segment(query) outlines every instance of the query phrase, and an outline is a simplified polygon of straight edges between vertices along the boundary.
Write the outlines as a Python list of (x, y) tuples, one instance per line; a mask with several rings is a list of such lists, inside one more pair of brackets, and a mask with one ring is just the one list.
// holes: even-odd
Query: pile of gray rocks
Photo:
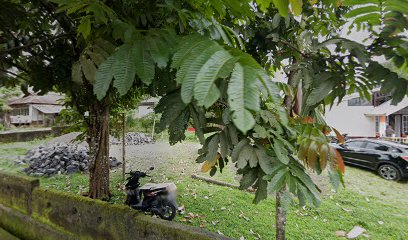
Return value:
[[(125, 144), (128, 145), (140, 145), (145, 144), (154, 143), (154, 139), (150, 136), (146, 135), (148, 134), (137, 132), (127, 132), (125, 136), (126, 141)], [(113, 145), (123, 144), (121, 139), (117, 139), (113, 137), (110, 137), (110, 143)]]
[[(42, 145), (27, 152), (26, 156), (22, 160), (19, 164), (26, 164), (29, 166), (22, 171), (26, 172), (29, 176), (50, 176), (56, 174), (69, 174), (77, 172), (88, 172), (88, 148), (85, 146), (63, 143), (52, 143), (54, 144)], [(110, 157), (109, 162), (111, 168), (121, 165), (121, 163), (114, 157)]]

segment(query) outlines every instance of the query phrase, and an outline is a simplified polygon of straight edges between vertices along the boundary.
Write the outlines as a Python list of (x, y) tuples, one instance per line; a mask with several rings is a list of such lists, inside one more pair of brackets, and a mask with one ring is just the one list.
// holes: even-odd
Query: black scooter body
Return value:
[(148, 176), (145, 172), (138, 171), (134, 172), (129, 172), (130, 176), (126, 185), (126, 199), (125, 204), (135, 209), (146, 212), (150, 212), (166, 220), (172, 220), (175, 216), (177, 210), (176, 207), (175, 193), (170, 193), (166, 187), (161, 188), (147, 189), (140, 189), (140, 178), (146, 177)]

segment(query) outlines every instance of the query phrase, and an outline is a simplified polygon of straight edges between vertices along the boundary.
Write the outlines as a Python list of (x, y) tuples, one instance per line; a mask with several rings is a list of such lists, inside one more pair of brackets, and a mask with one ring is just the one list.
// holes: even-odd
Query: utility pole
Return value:
[(125, 173), (126, 169), (125, 160), (125, 154), (126, 138), (125, 139), (126, 131), (126, 113), (124, 112), (122, 116), (123, 117), (123, 121), (122, 128), (123, 126), (122, 133), (122, 179), (124, 182), (125, 178)]

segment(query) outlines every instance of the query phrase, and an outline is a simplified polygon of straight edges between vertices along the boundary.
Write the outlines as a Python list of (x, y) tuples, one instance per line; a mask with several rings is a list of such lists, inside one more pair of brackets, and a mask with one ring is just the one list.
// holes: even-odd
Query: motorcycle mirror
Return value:
[(150, 170), (154, 170), (154, 167), (153, 166), (148, 169)]

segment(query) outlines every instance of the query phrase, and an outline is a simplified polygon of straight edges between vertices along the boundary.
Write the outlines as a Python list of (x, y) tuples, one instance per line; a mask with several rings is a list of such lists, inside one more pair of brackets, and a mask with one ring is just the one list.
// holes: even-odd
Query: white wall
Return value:
[(344, 134), (346, 133), (352, 137), (375, 137), (375, 117), (368, 117), (363, 114), (368, 113), (375, 108), (372, 106), (347, 106), (347, 98), (338, 105), (333, 105), (332, 109), (326, 108), (326, 113), (324, 117), (328, 125), (337, 129), (340, 133)]
[(34, 121), (42, 121), (43, 119), (43, 114), (31, 105), (30, 106), (30, 110), (31, 120)]
[(151, 106), (139, 106), (138, 109), (136, 116), (139, 118), (141, 118), (149, 114), (150, 113), (154, 112), (154, 108)]

